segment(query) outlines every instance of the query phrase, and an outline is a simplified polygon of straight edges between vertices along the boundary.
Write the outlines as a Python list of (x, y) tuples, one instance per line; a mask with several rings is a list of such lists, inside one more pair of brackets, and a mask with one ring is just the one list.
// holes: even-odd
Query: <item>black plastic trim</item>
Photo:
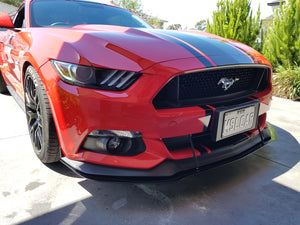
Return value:
[(12, 97), (13, 97), (19, 106), (23, 111), (24, 113), (25, 111), (25, 104), (23, 100), (22, 99), (12, 87), (8, 85), (7, 88)]
[(268, 127), (262, 131), (264, 137), (264, 141), (262, 141), (260, 135), (253, 136), (253, 137), (235, 145), (225, 146), (219, 149), (215, 149), (212, 153), (197, 157), (197, 162), (199, 167), (196, 166), (194, 157), (181, 160), (166, 160), (154, 168), (147, 170), (141, 170), (106, 166), (84, 162), (71, 160), (65, 157), (61, 161), (78, 174), (86, 178), (102, 181), (132, 182), (137, 183), (151, 183), (169, 181), (174, 181), (180, 179), (189, 175), (196, 174), (200, 171), (203, 171), (215, 167), (226, 164), (244, 157), (253, 152), (261, 148), (271, 140), (271, 133)]
[[(268, 66), (255, 64), (256, 65), (250, 65), (248, 64), (244, 65), (243, 64), (239, 65), (223, 66), (218, 67), (192, 71), (177, 75), (170, 80), (168, 82), (160, 91), (153, 100), (153, 104), (156, 109), (163, 109), (176, 108), (197, 106), (201, 106), (209, 104), (212, 105), (222, 105), (227, 106), (233, 103), (241, 102), (250, 97), (259, 93), (267, 88), (270, 74), (270, 69)], [(181, 96), (180, 93), (182, 90), (179, 80), (185, 77), (190, 76), (190, 80), (194, 77), (200, 78), (202, 74), (206, 73), (204, 81), (209, 78), (208, 74), (211, 73), (217, 72), (221, 74), (224, 73), (224, 77), (226, 77), (226, 71), (244, 70), (253, 69), (252, 78), (258, 81), (248, 83), (247, 89), (238, 89), (232, 92), (228, 91), (220, 94), (216, 94), (215, 91), (220, 89), (219, 87), (214, 89), (204, 90), (197, 88), (191, 89), (193, 90), (191, 96)], [(204, 96), (199, 95), (194, 93), (210, 93), (207, 91), (210, 91), (212, 95)], [(256, 73), (260, 80), (255, 79)], [(236, 86), (233, 85), (233, 87), (238, 87), (238, 82)], [(210, 75), (213, 77), (216, 75)], [(199, 84), (202, 82), (198, 82)]]
[[(127, 157), (136, 156), (144, 152), (145, 152), (146, 148), (145, 144), (142, 138), (131, 138), (132, 144), (131, 148), (124, 152), (117, 152), (113, 154), (107, 151), (101, 150), (103, 151), (98, 150), (100, 151), (93, 150), (93, 146), (96, 144), (92, 143), (92, 142), (98, 138), (96, 137), (88, 136), (83, 143), (80, 149), (87, 151), (104, 154), (109, 155), (122, 156)], [(128, 139), (130, 138), (120, 138), (124, 140)]]

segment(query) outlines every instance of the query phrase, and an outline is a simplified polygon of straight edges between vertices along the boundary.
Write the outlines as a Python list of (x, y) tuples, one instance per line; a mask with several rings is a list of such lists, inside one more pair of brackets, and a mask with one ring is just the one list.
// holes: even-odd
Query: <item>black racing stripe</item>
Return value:
[(250, 96), (251, 97), (247, 97), (249, 98), (247, 99), (256, 100), (260, 98), (254, 96)]
[(205, 116), (211, 115), (212, 117), (213, 113), (213, 109), (207, 106), (198, 106), (201, 108), (205, 110), (205, 114), (207, 114)]
[(201, 146), (197, 146), (197, 148), (196, 149), (200, 152), (201, 156), (208, 154), (208, 152)]
[(257, 59), (247, 52), (238, 46), (237, 46), (232, 43), (229, 44), (237, 48), (241, 51), (248, 55), (250, 58), (258, 64), (261, 64)]
[(218, 66), (232, 64), (252, 64), (254, 63), (251, 57), (247, 54), (245, 54), (239, 50), (230, 45), (226, 41), (212, 38), (200, 35), (190, 33), (186, 33), (170, 31), (160, 31), (166, 34), (173, 36), (186, 42), (198, 49), (206, 55)]
[[(183, 42), (177, 39), (180, 39), (176, 37), (174, 39), (171, 34), (167, 34), (163, 31), (159, 30), (155, 30), (154, 33), (159, 35), (163, 35), (164, 38), (174, 42), (178, 44), (187, 50), (192, 54), (206, 67), (212, 67), (214, 66), (211, 62), (198, 52), (192, 48), (188, 45), (187, 45)], [(152, 30), (151, 32), (153, 32)]]
[(246, 132), (243, 133), (245, 133), (251, 137), (254, 135), (249, 131)]

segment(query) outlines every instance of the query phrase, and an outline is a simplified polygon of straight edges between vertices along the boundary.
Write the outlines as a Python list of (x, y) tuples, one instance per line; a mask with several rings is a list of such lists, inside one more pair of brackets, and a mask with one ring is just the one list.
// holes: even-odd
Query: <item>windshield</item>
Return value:
[(31, 3), (31, 27), (70, 27), (78, 25), (87, 24), (117, 25), (118, 26), (141, 28), (154, 28), (142, 19), (126, 10), (119, 8), (94, 2), (80, 1), (67, 1), (47, 0), (45, 1), (35, 1)]

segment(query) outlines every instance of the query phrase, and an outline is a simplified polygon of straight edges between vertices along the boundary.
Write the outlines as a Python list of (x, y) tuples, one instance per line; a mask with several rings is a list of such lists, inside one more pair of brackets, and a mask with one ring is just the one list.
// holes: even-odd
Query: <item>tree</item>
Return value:
[(207, 26), (207, 21), (205, 20), (200, 20), (200, 21), (196, 23), (195, 28), (198, 30), (205, 31)]
[(144, 14), (143, 18), (149, 23), (160, 29), (163, 29), (164, 21), (158, 18), (159, 17), (154, 17), (150, 15)]
[(274, 67), (278, 67), (280, 65), (286, 68), (295, 67), (300, 66), (300, 30), (299, 26), (300, 22), (300, 0), (288, 0), (285, 4), (281, 4), (280, 8), (274, 11), (274, 19), (272, 24), (268, 27), (265, 40), (265, 44), (263, 49), (263, 53), (270, 61)]
[(133, 12), (141, 16), (142, 16), (143, 12), (142, 4), (140, 0), (112, 0), (111, 3), (117, 6), (124, 8)]
[(161, 29), (163, 28), (163, 21), (156, 17), (154, 17), (144, 12), (142, 4), (140, 0), (112, 0), (111, 3), (115, 5), (126, 9), (131, 11), (135, 13), (143, 18), (151, 24)]
[(0, 2), (3, 2), (16, 7), (19, 7), (22, 1), (20, 0), (0, 0)]
[(259, 47), (256, 41), (259, 34), (261, 30), (260, 7), (258, 9), (257, 15), (253, 17), (253, 13), (251, 7), (251, 0), (219, 0), (217, 4), (217, 11), (214, 11), (212, 21), (207, 20), (207, 27), (206, 31), (223, 37), (239, 41), (246, 44), (259, 49)]
[(182, 30), (182, 28), (181, 24), (171, 24), (173, 25), (169, 25), (167, 29), (168, 30)]

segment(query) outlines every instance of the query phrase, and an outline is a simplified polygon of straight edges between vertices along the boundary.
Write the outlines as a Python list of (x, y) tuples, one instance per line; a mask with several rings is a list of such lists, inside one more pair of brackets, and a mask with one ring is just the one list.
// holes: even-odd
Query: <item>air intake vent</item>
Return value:
[(132, 85), (132, 84), (143, 74), (134, 72), (118, 70), (102, 69), (97, 69), (96, 72), (96, 76), (97, 82), (101, 88), (101, 89), (105, 90), (118, 91), (122, 91), (126, 89)]

